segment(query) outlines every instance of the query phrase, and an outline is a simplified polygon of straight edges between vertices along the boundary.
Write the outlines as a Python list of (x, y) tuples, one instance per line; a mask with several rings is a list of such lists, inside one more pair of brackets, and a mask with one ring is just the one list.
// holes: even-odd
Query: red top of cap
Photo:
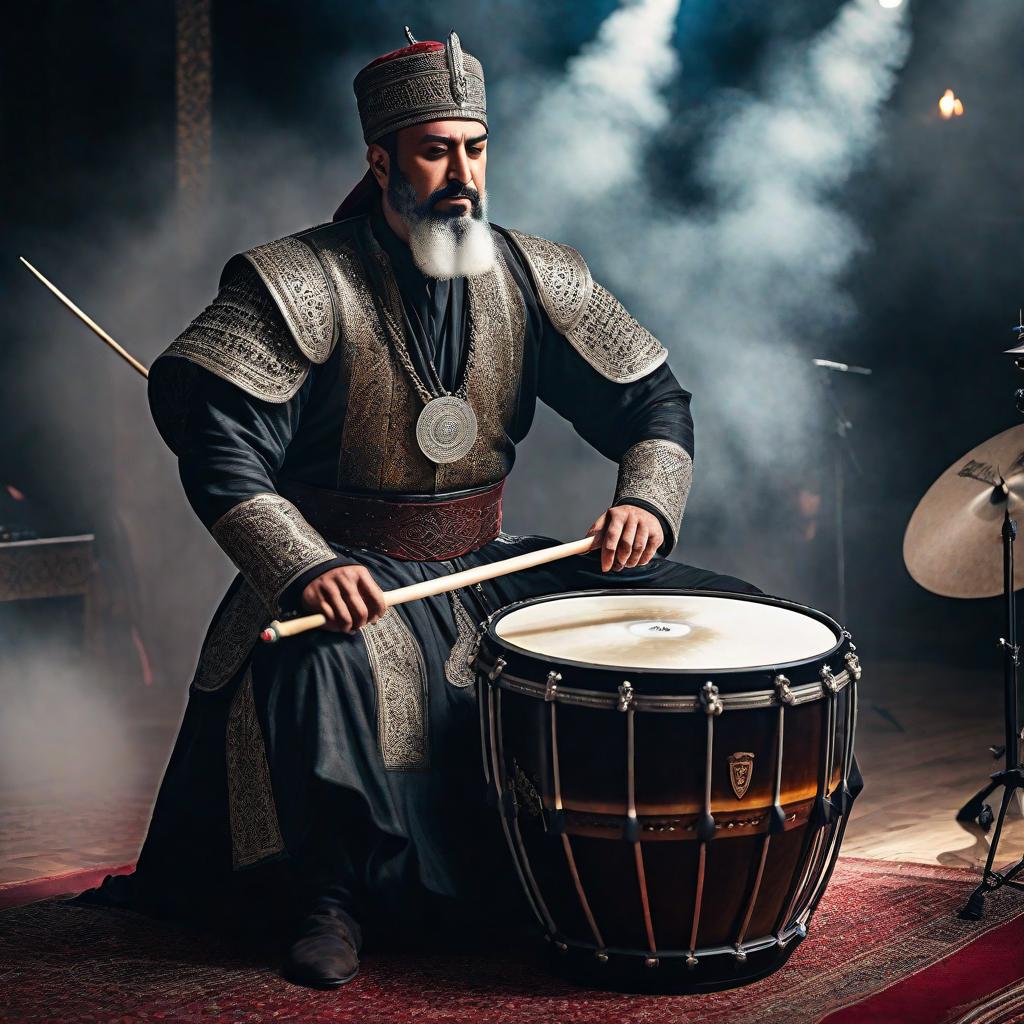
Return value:
[(436, 41), (421, 41), (378, 57), (365, 67), (364, 71), (391, 60), (422, 52), (431, 52), (444, 49), (444, 44)]

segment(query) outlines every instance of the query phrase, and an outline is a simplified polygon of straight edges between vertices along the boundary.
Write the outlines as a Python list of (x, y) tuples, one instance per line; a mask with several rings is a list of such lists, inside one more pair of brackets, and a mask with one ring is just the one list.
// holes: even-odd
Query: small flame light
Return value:
[(938, 102), (939, 112), (943, 119), (948, 120), (954, 117), (961, 117), (964, 113), (964, 106), (961, 100), (955, 96), (954, 91), (950, 88), (948, 88)]

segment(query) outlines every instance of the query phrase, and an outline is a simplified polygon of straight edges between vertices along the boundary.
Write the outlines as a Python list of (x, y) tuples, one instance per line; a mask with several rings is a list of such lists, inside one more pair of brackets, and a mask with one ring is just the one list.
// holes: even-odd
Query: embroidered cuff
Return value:
[(269, 609), (277, 609), (282, 594), (295, 579), (311, 567), (333, 560), (337, 557), (333, 549), (305, 520), (294, 505), (276, 493), (261, 493), (236, 505), (213, 524), (210, 532)]
[(663, 548), (666, 555), (678, 541), (679, 529), (692, 479), (692, 461), (690, 455), (677, 443), (663, 439), (649, 439), (637, 443), (627, 450), (620, 461), (617, 485), (613, 504), (620, 504), (636, 497), (656, 510), (671, 529)]

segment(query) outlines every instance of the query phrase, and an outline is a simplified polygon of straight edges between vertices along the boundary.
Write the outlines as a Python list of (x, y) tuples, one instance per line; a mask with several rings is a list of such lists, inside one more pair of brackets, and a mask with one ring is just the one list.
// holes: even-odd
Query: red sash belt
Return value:
[(280, 493), (294, 503), (310, 524), (328, 541), (351, 547), (371, 549), (402, 560), (430, 561), (450, 559), (473, 551), (494, 539), (502, 527), (501, 500), (504, 483), (503, 479), (497, 484), (483, 489), (446, 495), (429, 496), (425, 495), (374, 497), (353, 494), (296, 483), (281, 483)]

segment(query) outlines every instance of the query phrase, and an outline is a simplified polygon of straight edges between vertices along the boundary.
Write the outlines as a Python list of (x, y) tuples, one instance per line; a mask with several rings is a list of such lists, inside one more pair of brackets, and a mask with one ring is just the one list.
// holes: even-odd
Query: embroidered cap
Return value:
[(461, 119), (475, 120), (487, 125), (483, 69), (479, 61), (463, 51), (457, 33), (450, 32), (445, 43), (434, 41), (416, 41), (406, 27), (410, 45), (375, 59), (356, 75), (354, 86), (364, 138), (368, 145), (390, 132), (415, 124), (434, 120)]

